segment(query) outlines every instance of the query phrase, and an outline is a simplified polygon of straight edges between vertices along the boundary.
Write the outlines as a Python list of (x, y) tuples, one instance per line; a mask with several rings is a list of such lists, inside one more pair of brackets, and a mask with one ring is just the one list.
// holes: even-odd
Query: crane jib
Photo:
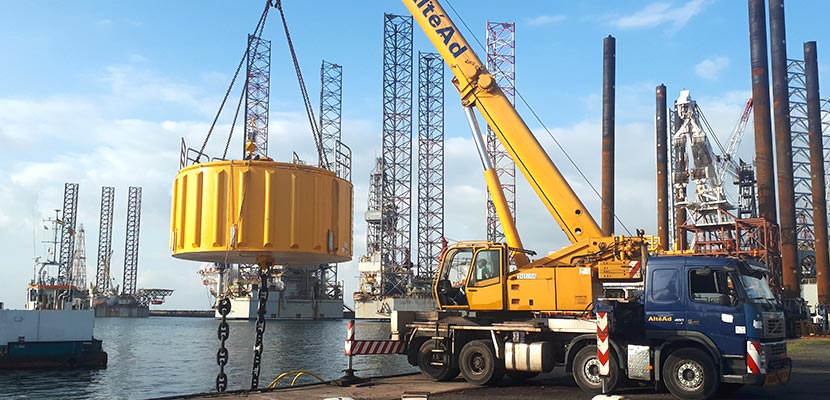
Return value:
[[(452, 24), (448, 17), (441, 15), (435, 13), (435, 6), (431, 0), (412, 0), (423, 13), (423, 15), (435, 30), (436, 34), (443, 38), (443, 42), (449, 52), (455, 59), (468, 50), (467, 46), (465, 46), (452, 39), (456, 33), (456, 29)], [(447, 26), (441, 26), (446, 24)]]

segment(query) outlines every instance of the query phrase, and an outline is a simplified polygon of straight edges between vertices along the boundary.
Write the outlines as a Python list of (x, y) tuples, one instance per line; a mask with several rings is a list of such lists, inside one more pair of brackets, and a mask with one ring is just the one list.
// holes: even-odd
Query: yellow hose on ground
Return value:
[(283, 373), (276, 377), (266, 388), (277, 388), (279, 381), (286, 377), (286, 376), (295, 375), (291, 382), (290, 386), (294, 386), (299, 378), (299, 377), (303, 375), (307, 375), (311, 376), (315, 378), (321, 382), (326, 382), (321, 377), (309, 371), (301, 370), (291, 370)]

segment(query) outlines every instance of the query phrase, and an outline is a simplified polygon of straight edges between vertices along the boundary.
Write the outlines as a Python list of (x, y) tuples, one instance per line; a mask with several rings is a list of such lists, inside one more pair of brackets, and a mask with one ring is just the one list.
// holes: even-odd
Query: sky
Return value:
[[(0, 253), (7, 257), (0, 282), (0, 301), (10, 308), (22, 308), (35, 257), (45, 255), (43, 221), (61, 207), (64, 182), (80, 183), (78, 222), (85, 225), (88, 281), (95, 277), (101, 186), (116, 186), (112, 274), (122, 282), (128, 186), (143, 187), (139, 257), (138, 287), (176, 289), (162, 309), (208, 309), (212, 303), (196, 272), (204, 265), (172, 258), (169, 246), (169, 219), (172, 183), (178, 170), (181, 139), (194, 148), (203, 142), (265, 1), (91, 1), (61, 2), (0, 0)], [(713, 0), (616, 2), (528, 1), (517, 2), (454, 0), (442, 2), (469, 42), (484, 42), (485, 21), (516, 22), (516, 87), (528, 104), (516, 107), (595, 218), (599, 219), (599, 199), (592, 186), (599, 190), (602, 80), (602, 40), (608, 35), (616, 36), (616, 191), (617, 234), (641, 228), (656, 234), (654, 87), (665, 83), (670, 105), (682, 89), (690, 89), (722, 142), (729, 135), (751, 93), (746, 1)], [(408, 14), (401, 2), (376, 0), (346, 2), (283, 0), (286, 16), (315, 111), (319, 105), (319, 72), (322, 59), (343, 65), (342, 139), (353, 151), (355, 261), (340, 264), (338, 279), (344, 282), (347, 304), (357, 284), (356, 258), (364, 253), (366, 225), (362, 219), (367, 203), (369, 173), (381, 151), (383, 13)], [(485, 186), (480, 164), (454, 89), (447, 80), (445, 95), (445, 236), (453, 241), (485, 238)], [(278, 13), (273, 10), (263, 35), (272, 41), (269, 156), (279, 161), (291, 161), (292, 151), (313, 163), (316, 153)], [(802, 42), (817, 40), (821, 79), (830, 76), (824, 16), (830, 12), (830, 3), (816, 0), (790, 1), (786, 7), (789, 58), (803, 58)], [(517, 225), (526, 247), (544, 254), (567, 245), (565, 236), (520, 175), (517, 179)], [(207, 153), (220, 155), (227, 139), (232, 113), (224, 112), (207, 145)], [(414, 52), (435, 51), (416, 25), (414, 33)], [(738, 154), (752, 159), (751, 123)], [(238, 132), (231, 143), (231, 155), (242, 150)], [(566, 154), (589, 180), (583, 180)], [(474, 43), (474, 50), (483, 58), (484, 50)], [(238, 99), (238, 85), (230, 98)]]

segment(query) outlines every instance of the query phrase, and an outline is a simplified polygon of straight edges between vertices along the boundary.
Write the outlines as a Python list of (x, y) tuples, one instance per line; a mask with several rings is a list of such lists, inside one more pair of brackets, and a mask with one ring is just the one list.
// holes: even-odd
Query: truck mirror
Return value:
[(720, 305), (727, 306), (732, 305), (732, 299), (729, 295), (725, 294), (720, 294), (718, 297), (718, 302)]
[(703, 267), (705, 268), (697, 269), (695, 270), (695, 274), (698, 276), (708, 276), (711, 274), (712, 270), (710, 267)]

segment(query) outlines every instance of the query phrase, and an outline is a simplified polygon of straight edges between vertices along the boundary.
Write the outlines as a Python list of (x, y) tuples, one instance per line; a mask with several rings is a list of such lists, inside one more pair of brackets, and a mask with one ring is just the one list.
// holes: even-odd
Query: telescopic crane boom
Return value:
[[(457, 89), (477, 142), (480, 138), (471, 108), (476, 108), (491, 128), (547, 209), (568, 237), (571, 245), (533, 262), (526, 262), (521, 251), (521, 243), (509, 212), (499, 212), (500, 221), (505, 229), (507, 245), (487, 242), (463, 243), (445, 250), (435, 289), (439, 307), (475, 310), (573, 311), (582, 311), (598, 296), (597, 279), (632, 279), (640, 261), (645, 261), (644, 241), (642, 237), (605, 237), (599, 226), (494, 80), (481, 61), (439, 3), (434, 0), (402, 0), (407, 8), (446, 62), (454, 76), (453, 82)], [(466, 263), (469, 270), (464, 277), (467, 299), (452, 302), (453, 269)], [(483, 283), (478, 268), (480, 258), (489, 259), (491, 264), (498, 257), (499, 271), (498, 281)], [(498, 209), (501, 189), (494, 172), (486, 162), (486, 151), (480, 146), (487, 183)], [(510, 273), (507, 252), (512, 253), (517, 269)]]

